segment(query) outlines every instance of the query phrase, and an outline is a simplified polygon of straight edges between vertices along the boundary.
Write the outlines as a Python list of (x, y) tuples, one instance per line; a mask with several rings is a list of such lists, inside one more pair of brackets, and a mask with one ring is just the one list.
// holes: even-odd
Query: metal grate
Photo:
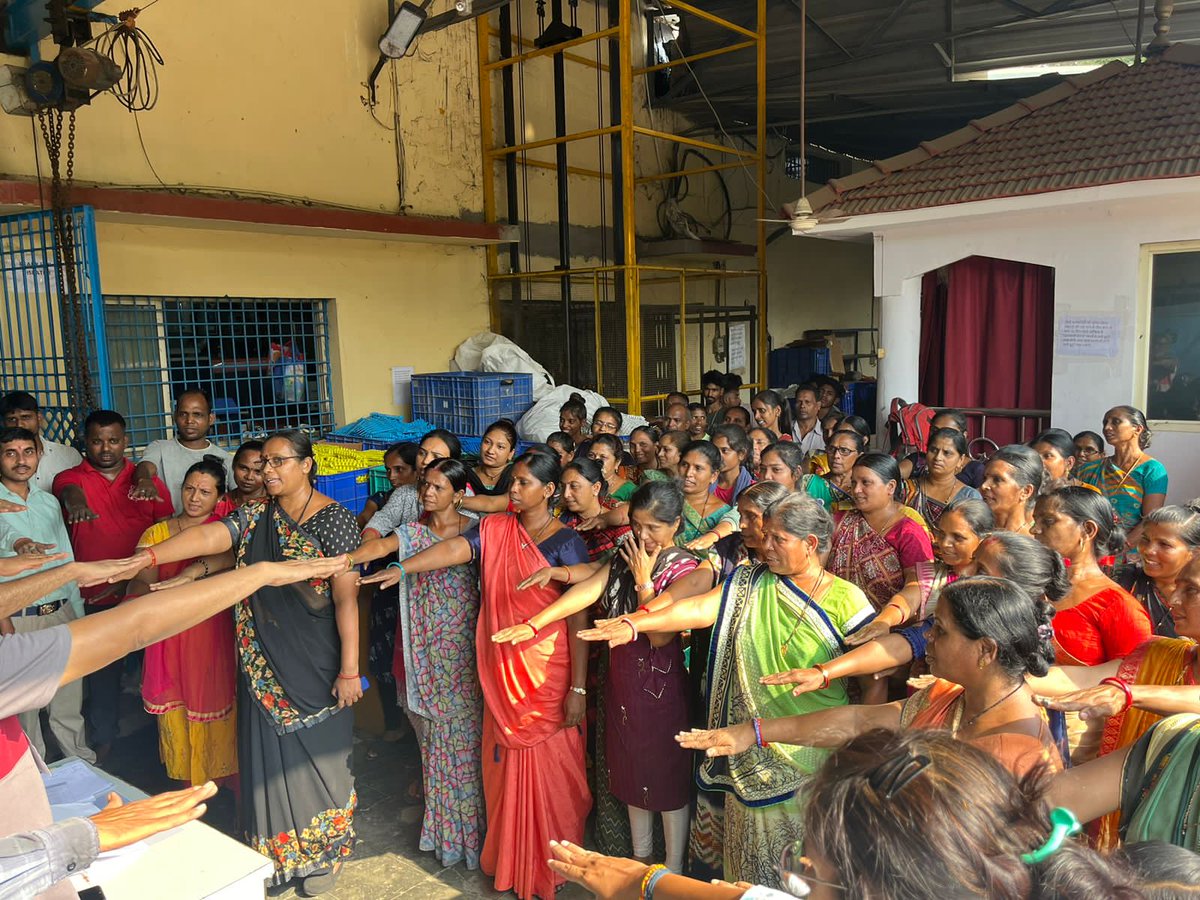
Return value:
[(218, 420), (210, 437), (229, 448), (250, 437), (281, 428), (299, 427), (321, 435), (334, 427), (328, 324), (329, 300), (320, 299), (289, 299), (105, 296), (104, 309), (113, 406), (128, 419), (131, 446), (138, 448), (173, 432), (172, 415), (174, 398), (185, 388), (201, 387), (209, 391)]
[[(0, 337), (0, 393), (16, 390), (28, 391), (38, 399), (46, 422), (46, 436), (59, 441), (69, 441), (76, 436), (72, 398), (81, 401), (84, 386), (74, 384), (67, 356), (73, 344), (66, 336), (63, 304), (58, 293), (55, 269), (52, 217), (49, 211), (0, 216), (0, 291), (4, 307)], [(103, 334), (103, 322), (99, 300), (99, 279), (93, 209), (79, 206), (70, 213), (76, 251), (76, 271), (85, 342), (97, 402), (108, 404), (110, 397), (106, 380), (106, 349), (101, 341), (97, 346), (97, 334)]]

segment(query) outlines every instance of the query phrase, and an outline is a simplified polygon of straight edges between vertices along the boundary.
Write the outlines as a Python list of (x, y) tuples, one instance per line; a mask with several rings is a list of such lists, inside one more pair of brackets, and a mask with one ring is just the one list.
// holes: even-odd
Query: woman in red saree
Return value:
[[(1104, 497), (1085, 487), (1075, 486), (1056, 489), (1037, 500), (1032, 534), (1041, 544), (1061, 554), (1069, 565), (1071, 591), (1055, 604), (1054, 631), (1057, 663), (1069, 666), (1096, 666), (1128, 655), (1153, 635), (1149, 614), (1135, 598), (1104, 574), (1097, 559), (1124, 546), (1124, 531), (1114, 523), (1113, 509)], [(1076, 765), (1097, 756), (1102, 727), (1097, 721), (1085, 721), (1070, 712), (1067, 723), (1072, 762)]]
[[(233, 617), (227, 609), (205, 621), (146, 648), (142, 689), (144, 708), (158, 719), (160, 756), (170, 778), (196, 785), (238, 773), (235, 714), (236, 678)], [(152, 547), (189, 528), (219, 520), (214, 511), (225, 492), (225, 468), (219, 457), (207, 457), (188, 468), (182, 487), (182, 509), (178, 515), (150, 526), (139, 540), (138, 550)], [(145, 568), (131, 581), (127, 597), (148, 593), (151, 584), (175, 578), (195, 560), (186, 559)]]
[(526, 621), (560, 596), (557, 582), (520, 591), (515, 586), (541, 568), (569, 566), (588, 561), (588, 551), (580, 537), (552, 516), (549, 506), (562, 475), (557, 458), (531, 451), (514, 463), (509, 499), (514, 512), (488, 516), (473, 530), (417, 554), (364, 581), (386, 586), (404, 576), (474, 561), (480, 565), (482, 586), (476, 645), (480, 681), (484, 697), (482, 763), (488, 829), (481, 856), (481, 869), (493, 877), (497, 891), (512, 890), (523, 900), (534, 897), (550, 900), (563, 879), (547, 866), (547, 847), (553, 838), (580, 843), (591, 800), (586, 778), (582, 721), (585, 712), (587, 647), (572, 636), (584, 625), (580, 616), (542, 628), (529, 640), (514, 646), (493, 643), (490, 635), (513, 622)]

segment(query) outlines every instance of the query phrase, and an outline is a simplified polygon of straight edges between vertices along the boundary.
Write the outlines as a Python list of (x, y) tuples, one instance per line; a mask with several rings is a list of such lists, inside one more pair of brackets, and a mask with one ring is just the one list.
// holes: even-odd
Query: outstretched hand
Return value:
[(885, 636), (891, 632), (891, 626), (886, 623), (875, 619), (843, 638), (843, 642), (848, 646), (854, 647), (862, 645)]
[(694, 729), (678, 733), (675, 738), (680, 745), (688, 749), (703, 750), (708, 757), (729, 756), (744, 752), (755, 744), (755, 734), (752, 723), (744, 723), (732, 726), (713, 730)]
[(634, 631), (626, 623), (620, 620), (615, 620), (603, 626), (580, 630), (576, 636), (582, 640), (592, 642), (607, 642), (611, 649), (629, 643), (635, 639)]
[(125, 803), (117, 793), (109, 793), (106, 807), (90, 818), (98, 833), (101, 852), (123, 847), (199, 818), (206, 812), (205, 801), (216, 794), (217, 788), (211, 781), (201, 785), (161, 794), (141, 800)]
[(768, 685), (796, 685), (791, 693), (795, 696), (821, 689), (825, 686), (825, 677), (817, 670), (813, 668), (793, 669), (782, 672), (765, 675), (759, 679), (761, 684)]
[(600, 900), (622, 900), (639, 897), (641, 883), (648, 869), (647, 865), (632, 859), (605, 856), (564, 841), (550, 841), (550, 850), (554, 857), (547, 861), (549, 867), (569, 881), (579, 884)]
[(404, 578), (404, 574), (403, 570), (393, 567), (387, 567), (367, 577), (360, 577), (358, 581), (358, 585), (371, 584), (378, 585), (378, 590), (385, 590), (395, 586)]
[(541, 567), (516, 585), (516, 590), (525, 590), (543, 587), (549, 584), (553, 581), (553, 567)]
[(1125, 693), (1116, 687), (1108, 684), (1102, 684), (1064, 694), (1055, 697), (1035, 696), (1034, 702), (1047, 709), (1065, 712), (1078, 712), (1081, 720), (1086, 721), (1107, 718), (1120, 714), (1125, 708)]
[(255, 566), (267, 566), (268, 584), (276, 587), (303, 581), (326, 580), (336, 575), (346, 573), (352, 564), (346, 554), (336, 556), (307, 559), (298, 559), (281, 562), (263, 562)]
[(41, 568), (51, 561), (66, 559), (66, 553), (55, 553), (57, 554), (36, 556), (22, 555), (0, 558), (0, 577), (11, 577)]
[(536, 633), (532, 625), (525, 623), (517, 623), (519, 624), (502, 629), (491, 636), (492, 643), (501, 643), (518, 644), (535, 637)]

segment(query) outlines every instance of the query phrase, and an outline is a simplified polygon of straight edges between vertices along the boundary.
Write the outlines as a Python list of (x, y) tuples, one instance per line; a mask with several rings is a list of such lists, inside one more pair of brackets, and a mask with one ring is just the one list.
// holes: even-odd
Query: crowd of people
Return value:
[[(625, 432), (622, 412), (571, 398), (560, 410), (560, 430), (520, 453), (513, 422), (493, 422), (468, 460), (457, 436), (440, 429), (384, 453), (391, 489), (371, 497), (359, 517), (316, 490), (317, 462), (309, 436), (285, 430), (227, 453), (208, 439), (215, 419), (203, 390), (177, 397), (174, 434), (130, 460), (123, 417), (100, 409), (85, 420), (80, 454), (45, 438), (36, 398), (18, 391), (0, 400), (0, 608), (4, 672), (15, 658), (38, 659), (41, 687), (0, 680), (0, 823), (10, 835), (48, 826), (46, 801), (18, 806), (47, 731), (64, 754), (104, 764), (112, 756), (125, 653), (145, 643), (139, 678), (144, 708), (156, 718), (164, 770), (192, 790), (162, 799), (175, 818), (194, 815), (216, 784), (236, 791), (244, 840), (274, 863), (274, 880), (315, 896), (330, 889), (354, 847), (353, 706), (361, 697), (359, 602), (370, 604), (367, 656), (391, 740), (409, 723), (421, 749), (423, 810), (420, 849), (492, 875), (496, 889), (548, 900), (567, 878), (605, 897), (857, 896), (1172, 897), (1200, 879), (1200, 660), (1200, 505), (1166, 506), (1167, 470), (1148, 454), (1152, 433), (1139, 409), (1119, 405), (1105, 414), (1101, 434), (1053, 430), (973, 460), (963, 413), (939, 410), (925, 445), (899, 458), (872, 450), (869, 423), (837, 411), (842, 385), (824, 376), (788, 396), (759, 390), (745, 408), (738, 378), (706, 372), (700, 402), (672, 393), (659, 420)], [(0, 842), (0, 897), (9, 855), (37, 851)], [(121, 640), (89, 653), (87, 644), (124, 627)]]

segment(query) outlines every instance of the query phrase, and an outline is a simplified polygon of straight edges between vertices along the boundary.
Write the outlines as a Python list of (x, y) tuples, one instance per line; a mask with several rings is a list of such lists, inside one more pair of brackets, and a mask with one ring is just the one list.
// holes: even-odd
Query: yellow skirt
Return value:
[(236, 737), (236, 710), (217, 720), (202, 723), (189, 720), (181, 707), (158, 716), (160, 756), (169, 777), (196, 785), (238, 773), (238, 764)]

